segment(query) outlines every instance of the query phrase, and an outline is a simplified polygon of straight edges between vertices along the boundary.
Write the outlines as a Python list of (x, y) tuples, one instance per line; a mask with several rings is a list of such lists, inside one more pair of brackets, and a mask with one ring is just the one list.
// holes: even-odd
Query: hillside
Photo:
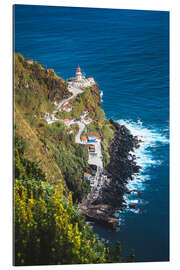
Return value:
[[(56, 108), (55, 104), (72, 97), (72, 93), (68, 91), (66, 81), (55, 74), (54, 70), (48, 70), (44, 69), (43, 65), (37, 62), (25, 58), (19, 54), (15, 54), (14, 62), (15, 66), (14, 87), (14, 104), (15, 136), (23, 140), (24, 146), (23, 158), (36, 163), (41, 169), (45, 176), (47, 182), (51, 184), (56, 183), (62, 178), (66, 190), (73, 191), (73, 202), (79, 202), (90, 191), (89, 183), (83, 180), (84, 172), (92, 173), (92, 167), (88, 163), (88, 146), (75, 143), (75, 137), (78, 131), (78, 124), (71, 125), (72, 132), (70, 135), (67, 126), (62, 122), (55, 122), (50, 124), (45, 121), (44, 115), (47, 113), (51, 114)], [(103, 162), (105, 166), (109, 160), (108, 148), (114, 135), (115, 128), (105, 117), (104, 112), (101, 107), (101, 100), (97, 83), (92, 87), (87, 87), (83, 92), (72, 98), (69, 102), (72, 107), (72, 112), (60, 112), (56, 113), (56, 119), (63, 119), (68, 118), (75, 119), (79, 119), (83, 111), (89, 110), (89, 116), (93, 121), (87, 126), (82, 135), (88, 135), (89, 131), (102, 138), (103, 156)]]
[[(113, 141), (117, 128), (113, 122), (106, 119), (104, 112), (101, 107), (101, 99), (97, 83), (83, 89), (71, 89), (64, 80), (55, 74), (54, 70), (45, 70), (43, 65), (30, 59), (26, 59), (20, 54), (15, 54), (14, 59), (14, 176), (14, 224), (15, 242), (14, 265), (36, 265), (115, 262), (134, 261), (134, 253), (124, 259), (121, 254), (121, 247), (118, 242), (111, 248), (108, 243), (102, 243), (87, 224), (86, 219), (87, 213), (83, 214), (81, 207), (88, 201), (89, 196), (97, 195), (97, 188), (104, 177), (100, 172), (110, 164), (112, 158), (109, 153), (109, 148)], [(91, 175), (96, 186), (92, 188), (91, 181), (85, 180), (85, 175)], [(90, 146), (97, 150), (96, 156), (90, 153)], [(90, 136), (96, 137), (96, 141), (91, 145)], [(88, 138), (89, 143), (83, 143), (82, 137)]]

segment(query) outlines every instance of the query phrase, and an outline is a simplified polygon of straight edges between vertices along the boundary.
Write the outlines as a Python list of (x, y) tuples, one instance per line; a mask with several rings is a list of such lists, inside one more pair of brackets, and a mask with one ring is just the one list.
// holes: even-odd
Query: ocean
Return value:
[(169, 261), (169, 255), (169, 16), (169, 12), (129, 10), (59, 7), (17, 5), (14, 7), (15, 13), (14, 46), (15, 52), (21, 53), (27, 58), (31, 58), (44, 64), (45, 68), (53, 68), (58, 75), (66, 79), (75, 75), (74, 74), (78, 64), (88, 77), (94, 77), (103, 93), (103, 108), (107, 117), (127, 126), (133, 135), (138, 135), (143, 141), (140, 148), (136, 150), (137, 162), (142, 168), (139, 175), (134, 177), (134, 180), (129, 182), (128, 186), (132, 189), (137, 189), (143, 193), (139, 196), (134, 194), (124, 196), (126, 201), (137, 204), (137, 208), (133, 210), (128, 208), (122, 212), (116, 212), (120, 219), (120, 227), (116, 231), (94, 224), (94, 231), (99, 234), (100, 238), (109, 239), (112, 244), (119, 239), (125, 256), (133, 248), (135, 252), (135, 260), (143, 262), (150, 261)]

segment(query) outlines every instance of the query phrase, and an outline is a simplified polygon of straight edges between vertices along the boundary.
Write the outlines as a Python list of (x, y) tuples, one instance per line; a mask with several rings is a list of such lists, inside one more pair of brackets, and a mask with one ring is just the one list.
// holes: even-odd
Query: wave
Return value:
[[(146, 187), (145, 182), (152, 180), (148, 172), (148, 168), (160, 166), (163, 160), (155, 160), (153, 156), (153, 149), (161, 144), (168, 144), (170, 140), (157, 129), (151, 129), (146, 127), (140, 119), (136, 122), (129, 120), (121, 120), (117, 121), (120, 125), (124, 125), (130, 130), (131, 134), (138, 137), (142, 141), (139, 148), (135, 150), (132, 154), (136, 154), (136, 159), (137, 165), (141, 166), (140, 173), (134, 175), (132, 180), (128, 182), (127, 187), (130, 191), (136, 190), (136, 191), (140, 192), (144, 191)], [(131, 194), (125, 194), (124, 199), (127, 205), (126, 211), (136, 213), (140, 213), (140, 209), (138, 207), (143, 204), (144, 205), (148, 203), (144, 201), (139, 198), (137, 193), (132, 192)], [(130, 204), (138, 206), (134, 209), (129, 207)]]

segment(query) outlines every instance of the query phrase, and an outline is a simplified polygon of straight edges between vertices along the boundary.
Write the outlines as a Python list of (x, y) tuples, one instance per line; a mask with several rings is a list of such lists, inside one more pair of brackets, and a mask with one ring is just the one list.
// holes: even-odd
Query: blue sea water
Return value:
[(151, 11), (75, 8), (17, 5), (14, 9), (15, 29), (15, 51), (21, 53), (26, 57), (34, 59), (44, 64), (46, 68), (54, 68), (57, 74), (66, 79), (73, 76), (78, 63), (87, 76), (94, 77), (103, 93), (103, 108), (107, 118), (112, 118), (120, 123), (125, 125), (131, 130), (132, 134), (140, 136), (143, 141), (141, 148), (136, 151), (137, 161), (142, 167), (140, 174), (129, 183), (130, 188), (142, 191), (142, 196), (132, 195), (125, 195), (126, 202), (136, 203), (138, 207), (135, 211), (128, 209), (118, 214), (120, 218), (120, 227), (116, 232), (98, 225), (94, 225), (94, 229), (100, 236), (113, 242), (120, 240), (124, 251), (135, 249), (136, 261), (169, 261), (169, 12)]

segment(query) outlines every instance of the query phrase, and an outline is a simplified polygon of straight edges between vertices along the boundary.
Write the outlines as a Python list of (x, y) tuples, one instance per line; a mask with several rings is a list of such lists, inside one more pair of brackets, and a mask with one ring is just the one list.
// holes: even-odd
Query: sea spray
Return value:
[[(135, 151), (130, 153), (136, 155), (136, 161), (137, 165), (141, 167), (139, 174), (134, 174), (131, 181), (126, 185), (128, 189), (132, 193), (124, 195), (124, 199), (127, 205), (126, 209), (119, 213), (126, 211), (126, 212), (141, 213), (141, 209), (140, 208), (142, 204), (144, 205), (148, 203), (140, 198), (139, 194), (144, 191), (146, 187), (145, 183), (151, 180), (148, 174), (148, 169), (153, 166), (161, 166), (161, 160), (153, 160), (153, 153), (152, 149), (160, 144), (168, 144), (169, 142), (168, 138), (159, 132), (159, 130), (147, 128), (140, 120), (136, 122), (129, 120), (120, 120), (117, 122), (121, 125), (125, 125), (130, 131), (133, 136), (138, 136), (138, 139), (141, 140), (140, 147), (134, 150)], [(134, 208), (128, 207), (132, 205), (136, 206)], [(120, 220), (122, 217), (120, 213)]]

